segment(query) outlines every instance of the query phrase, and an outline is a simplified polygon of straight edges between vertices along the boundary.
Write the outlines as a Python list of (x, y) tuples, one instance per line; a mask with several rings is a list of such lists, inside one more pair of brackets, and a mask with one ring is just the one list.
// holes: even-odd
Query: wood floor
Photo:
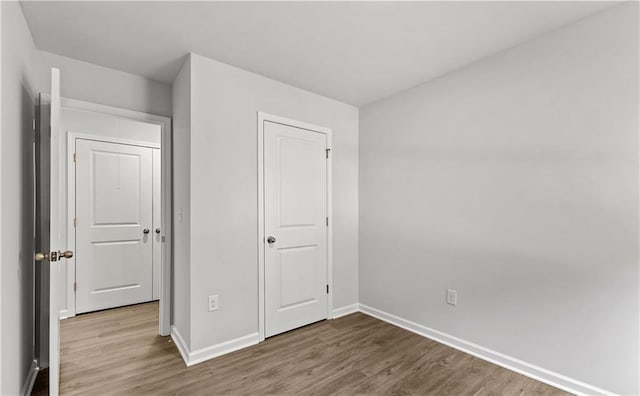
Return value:
[(261, 344), (187, 368), (170, 338), (157, 336), (158, 310), (157, 302), (78, 316), (61, 322), (61, 394), (104, 395), (182, 394), (187, 395), (245, 394), (342, 394), (502, 395), (565, 394), (559, 390), (360, 313), (329, 321), (321, 322), (271, 338)]

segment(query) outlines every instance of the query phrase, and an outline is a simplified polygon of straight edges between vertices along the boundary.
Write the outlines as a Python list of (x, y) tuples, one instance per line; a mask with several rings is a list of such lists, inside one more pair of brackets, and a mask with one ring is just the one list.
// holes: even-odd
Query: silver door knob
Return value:
[(149, 234), (150, 230), (147, 228), (146, 227), (143, 231), (143, 234)]
[(272, 236), (269, 236), (267, 239), (267, 243), (272, 244), (276, 242), (276, 238)]
[(156, 228), (155, 231), (156, 234), (160, 234), (161, 231), (160, 228)]

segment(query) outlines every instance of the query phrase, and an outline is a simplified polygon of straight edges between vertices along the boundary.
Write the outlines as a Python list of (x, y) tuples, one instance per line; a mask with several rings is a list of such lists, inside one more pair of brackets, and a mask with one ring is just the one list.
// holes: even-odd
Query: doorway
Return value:
[(170, 334), (170, 253), (171, 224), (170, 207), (171, 191), (170, 152), (166, 146), (170, 144), (170, 118), (70, 99), (62, 98), (61, 131), (65, 139), (66, 191), (66, 227), (67, 245), (77, 253), (61, 268), (60, 285), (61, 291), (60, 318), (68, 318), (80, 313), (155, 300), (159, 300), (159, 335)]
[(259, 340), (331, 317), (332, 288), (331, 154), (331, 129), (263, 113), (258, 113), (258, 154), (259, 228), (258, 232), (259, 256)]
[[(59, 393), (60, 375), (60, 319), (76, 315), (75, 294), (75, 251), (76, 235), (74, 225), (75, 209), (75, 193), (68, 193), (75, 180), (75, 166), (72, 166), (76, 140), (98, 141), (97, 136), (109, 136), (117, 140), (118, 150), (132, 150), (136, 145), (130, 127), (139, 130), (154, 128), (159, 131), (158, 140), (159, 183), (155, 186), (156, 192), (159, 187), (160, 203), (159, 220), (161, 227), (158, 237), (161, 245), (154, 251), (161, 256), (159, 275), (159, 303), (151, 303), (157, 308), (156, 333), (167, 337), (170, 332), (171, 241), (172, 235), (171, 123), (170, 118), (64, 98), (60, 97), (60, 75), (58, 69), (51, 69), (51, 95), (42, 94), (39, 101), (35, 150), (36, 164), (36, 250), (34, 257), (36, 264), (36, 281), (39, 286), (36, 290), (36, 353), (39, 371), (48, 372), (48, 394), (55, 395)], [(76, 112), (77, 117), (73, 123), (65, 112)], [(144, 155), (148, 161), (153, 162), (153, 151)], [(96, 185), (87, 188), (95, 193)], [(115, 132), (126, 136), (111, 136)], [(148, 195), (153, 195), (153, 184), (152, 188)], [(99, 119), (104, 122), (92, 122)], [(125, 178), (130, 181), (136, 178)]]

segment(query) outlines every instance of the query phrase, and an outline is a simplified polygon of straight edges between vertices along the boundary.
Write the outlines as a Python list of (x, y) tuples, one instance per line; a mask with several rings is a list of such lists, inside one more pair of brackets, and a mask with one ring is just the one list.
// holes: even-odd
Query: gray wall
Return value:
[(33, 150), (34, 134), (31, 128), (35, 110), (37, 72), (34, 68), (35, 48), (29, 31), (17, 2), (0, 2), (2, 35), (1, 52), (2, 114), (0, 142), (1, 216), (0, 242), (2, 247), (0, 258), (1, 283), (0, 288), (1, 299), (0, 336), (1, 383), (0, 395), (14, 395), (19, 393), (24, 384), (34, 357), (34, 263), (33, 259), (34, 243), (34, 185)]
[(61, 96), (70, 98), (164, 116), (171, 116), (171, 86), (136, 75), (100, 66), (55, 54), (37, 50), (37, 56), (35, 60), (40, 70), (40, 80), (45, 92), (49, 92), (51, 67), (59, 68), (61, 76)]
[(190, 160), (191, 154), (191, 62), (189, 56), (182, 67), (173, 84), (173, 164), (173, 233), (174, 255), (173, 267), (172, 322), (189, 347), (191, 340), (190, 333), (191, 325), (191, 289), (190, 266), (191, 249), (190, 242), (190, 219), (189, 212), (190, 204), (191, 164)]
[(34, 242), (33, 140), (32, 123), (38, 91), (48, 93), (50, 89), (50, 67), (61, 68), (61, 88), (63, 96), (103, 104), (167, 116), (171, 115), (171, 87), (137, 76), (37, 50), (34, 44), (18, 2), (0, 2), (2, 23), (1, 65), (2, 71), (2, 133), (0, 139), (1, 191), (0, 216), (2, 220), (0, 232), (1, 260), (0, 277), (0, 394), (7, 395), (18, 394), (24, 385), (34, 354), (34, 264), (33, 260)]
[[(638, 214), (638, 69), (638, 5), (629, 3), (615, 8), (361, 109), (360, 171), (360, 302), (378, 309), (613, 392), (638, 395), (639, 299)], [(458, 305), (454, 307), (445, 303), (445, 288), (458, 289)]]
[[(183, 210), (184, 216), (190, 215), (190, 226), (190, 242), (181, 248), (176, 242), (175, 257), (187, 255), (186, 246), (190, 246), (191, 335), (190, 348), (194, 350), (258, 332), (257, 201), (257, 112), (261, 111), (333, 128), (334, 282), (334, 308), (358, 302), (358, 109), (354, 107), (218, 62), (196, 55), (191, 55), (190, 152), (175, 150), (173, 162), (190, 164), (191, 173), (190, 198), (183, 200), (184, 208), (176, 202), (175, 211)], [(207, 295), (220, 294), (220, 310), (207, 312)]]

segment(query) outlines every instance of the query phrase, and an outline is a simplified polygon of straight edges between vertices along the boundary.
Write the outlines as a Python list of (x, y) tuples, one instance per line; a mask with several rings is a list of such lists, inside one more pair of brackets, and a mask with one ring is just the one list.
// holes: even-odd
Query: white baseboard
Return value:
[(359, 311), (359, 303), (349, 305), (345, 306), (332, 310), (332, 318), (334, 319), (354, 313)]
[(182, 357), (186, 365), (189, 366), (189, 349), (184, 339), (178, 330), (175, 326), (171, 326), (171, 333), (170, 335)]
[(613, 395), (614, 393), (543, 368), (503, 354), (445, 333), (416, 323), (363, 304), (359, 304), (359, 310), (366, 314), (417, 334), (462, 351), (510, 370), (574, 394), (581, 395)]
[(24, 383), (20, 392), (20, 395), (25, 396), (29, 396), (31, 393), (36, 380), (39, 369), (37, 360), (33, 360), (28, 372)]
[(60, 320), (68, 319), (69, 318), (74, 317), (76, 316), (74, 312), (72, 312), (69, 310), (65, 309), (60, 311)]
[(186, 365), (191, 366), (214, 358), (237, 350), (257, 344), (259, 341), (259, 336), (257, 332), (218, 344), (192, 351), (190, 351), (185, 342), (184, 339), (176, 328), (172, 325), (171, 335)]
[[(378, 309), (359, 303), (349, 305), (332, 310), (334, 319), (356, 312), (360, 312), (459, 350), (489, 362), (571, 393), (579, 395), (614, 395), (614, 393), (569, 377), (484, 347), (448, 334), (405, 319)], [(212, 346), (196, 350), (190, 351), (178, 330), (172, 325), (171, 335), (187, 366), (189, 366), (259, 343), (259, 336), (257, 332)]]

